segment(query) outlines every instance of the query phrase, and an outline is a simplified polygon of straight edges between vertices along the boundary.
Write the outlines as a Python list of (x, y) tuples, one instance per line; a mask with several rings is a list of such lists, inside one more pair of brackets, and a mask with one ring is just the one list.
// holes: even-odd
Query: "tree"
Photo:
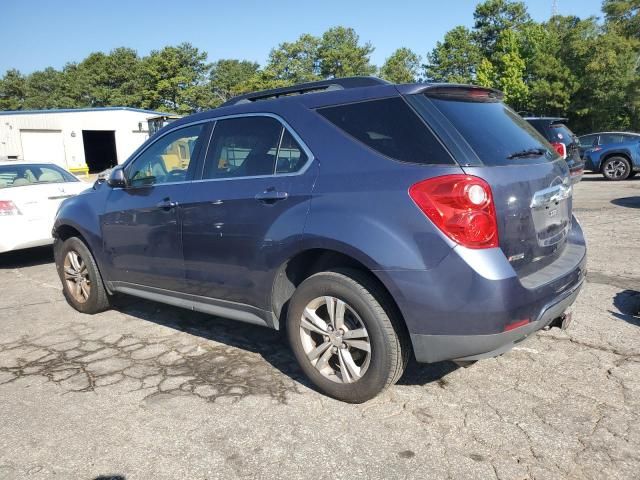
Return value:
[(135, 50), (123, 47), (112, 50), (109, 54), (97, 52), (92, 53), (75, 67), (69, 69), (70, 88), (75, 91), (78, 103), (90, 107), (113, 106), (126, 106), (137, 107), (142, 105), (140, 59)]
[(381, 77), (394, 83), (409, 83), (417, 81), (419, 73), (420, 63), (420, 56), (408, 48), (399, 48), (386, 60), (380, 71)]
[(143, 99), (142, 104), (145, 108), (165, 110), (182, 114), (187, 114), (209, 108), (215, 104), (213, 94), (206, 83), (211, 65), (206, 63), (207, 54), (188, 43), (183, 43), (177, 46), (169, 46), (157, 51), (152, 51), (141, 63), (141, 75), (143, 83)]
[(25, 97), (23, 108), (28, 109), (74, 108), (79, 106), (72, 96), (69, 88), (70, 82), (70, 74), (63, 71), (59, 71), (51, 67), (47, 67), (46, 69), (34, 72), (27, 77)]
[(559, 39), (556, 33), (544, 24), (531, 24), (523, 27), (520, 36), (521, 54), (526, 63), (525, 80), (529, 88), (529, 102), (526, 109), (537, 114), (560, 116), (566, 115), (571, 101), (571, 97), (578, 87), (576, 78), (569, 68), (564, 64), (559, 55), (560, 49)]
[(523, 2), (508, 0), (485, 0), (484, 2), (477, 5), (473, 15), (475, 23), (474, 22), (475, 35), (478, 45), (484, 55), (488, 58), (493, 55), (500, 34), (504, 31), (515, 29), (532, 21)]
[(496, 70), (495, 85), (504, 92), (506, 102), (518, 111), (526, 108), (528, 100), (529, 90), (528, 86), (525, 82), (525, 78), (526, 64), (520, 53), (520, 45), (518, 36), (516, 32), (512, 30), (503, 30), (499, 36), (496, 46), (496, 51), (494, 55), (494, 65)]
[(458, 26), (446, 33), (443, 42), (437, 42), (436, 46), (427, 56), (427, 63), (424, 67), (425, 76), (428, 80), (436, 82), (473, 83), (476, 77), (476, 71), (482, 59), (482, 54), (474, 39), (474, 35), (466, 27)]
[(587, 129), (626, 129), (639, 126), (632, 124), (634, 110), (637, 106), (637, 91), (633, 88), (638, 79), (637, 64), (638, 43), (611, 31), (601, 34), (591, 46), (589, 59), (585, 66), (580, 89), (578, 90), (573, 107)]
[(476, 82), (478, 85), (492, 88), (496, 86), (496, 70), (492, 63), (488, 59), (483, 57), (477, 69)]
[(18, 110), (22, 108), (26, 97), (26, 78), (17, 69), (9, 69), (0, 80), (0, 110)]
[(605, 14), (607, 23), (615, 26), (624, 34), (629, 37), (640, 39), (640, 0), (604, 0), (602, 9)]
[(287, 83), (291, 84), (311, 81), (319, 79), (319, 55), (320, 39), (308, 34), (303, 34), (295, 42), (286, 42), (282, 43), (275, 49), (271, 50), (265, 70), (268, 72), (267, 76), (275, 80), (282, 80)]
[(331, 78), (364, 75), (373, 75), (377, 68), (370, 63), (370, 54), (374, 51), (374, 47), (368, 41), (364, 45), (360, 45), (359, 38), (354, 29), (338, 26), (327, 30), (322, 36), (320, 44), (318, 48), (318, 55), (320, 74), (326, 78)]
[(211, 89), (219, 101), (221, 103), (234, 96), (247, 92), (247, 83), (257, 74), (259, 67), (258, 63), (245, 60), (229, 59), (222, 59), (212, 64), (210, 75), (210, 83)]

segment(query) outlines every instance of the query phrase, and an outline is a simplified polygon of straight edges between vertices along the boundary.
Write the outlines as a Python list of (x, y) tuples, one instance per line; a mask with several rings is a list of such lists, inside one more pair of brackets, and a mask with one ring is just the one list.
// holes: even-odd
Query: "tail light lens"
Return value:
[(488, 184), (481, 178), (467, 175), (457, 174), (437, 177), (419, 182), (410, 187), (409, 194), (413, 201), (436, 226), (451, 239), (463, 246), (475, 249), (492, 248), (498, 246), (498, 235), (496, 213), (491, 190)]
[(567, 155), (567, 150), (565, 144), (560, 142), (553, 142), (551, 144), (557, 152), (562, 158), (562, 159), (566, 159)]
[(14, 203), (13, 201), (9, 200), (0, 200), (0, 216), (21, 215), (20, 211)]

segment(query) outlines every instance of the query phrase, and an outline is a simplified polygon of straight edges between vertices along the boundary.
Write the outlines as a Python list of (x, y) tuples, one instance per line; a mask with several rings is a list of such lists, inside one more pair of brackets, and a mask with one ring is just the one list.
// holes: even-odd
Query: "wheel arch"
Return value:
[(349, 269), (356, 270), (365, 276), (377, 286), (384, 298), (379, 300), (394, 311), (388, 313), (395, 315), (399, 319), (408, 336), (408, 330), (401, 311), (392, 293), (393, 289), (383, 271), (375, 269), (374, 263), (364, 255), (355, 255), (335, 247), (311, 247), (300, 251), (280, 265), (275, 276), (271, 292), (271, 308), (274, 318), (274, 326), (278, 329), (285, 329), (288, 303), (298, 285), (315, 273), (335, 269)]

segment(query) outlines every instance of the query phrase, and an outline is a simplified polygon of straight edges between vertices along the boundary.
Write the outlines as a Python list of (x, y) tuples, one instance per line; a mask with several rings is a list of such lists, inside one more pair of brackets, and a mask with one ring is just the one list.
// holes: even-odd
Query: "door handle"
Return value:
[(171, 202), (170, 198), (166, 198), (159, 202), (156, 206), (156, 207), (164, 210), (170, 210), (178, 206), (178, 202), (172, 201)]
[(277, 191), (275, 190), (267, 190), (261, 193), (255, 195), (255, 199), (263, 203), (272, 204), (278, 201), (284, 200), (288, 198), (288, 193), (286, 192)]

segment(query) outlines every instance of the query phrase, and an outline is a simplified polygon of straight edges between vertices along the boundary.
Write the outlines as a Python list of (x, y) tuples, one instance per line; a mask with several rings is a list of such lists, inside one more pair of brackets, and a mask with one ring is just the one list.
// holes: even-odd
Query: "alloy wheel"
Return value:
[(358, 381), (366, 372), (369, 366), (371, 358), (371, 344), (366, 327), (353, 308), (344, 301), (332, 296), (317, 297), (307, 304), (303, 312), (300, 325), (300, 334), (304, 351), (311, 364), (325, 377), (337, 383), (352, 383)]
[(626, 163), (621, 160), (611, 160), (605, 167), (605, 171), (606, 175), (610, 178), (621, 178), (625, 176), (627, 169)]
[(91, 291), (91, 282), (88, 270), (87, 265), (76, 251), (70, 250), (65, 257), (63, 268), (65, 281), (69, 292), (77, 302), (84, 303), (88, 301)]

